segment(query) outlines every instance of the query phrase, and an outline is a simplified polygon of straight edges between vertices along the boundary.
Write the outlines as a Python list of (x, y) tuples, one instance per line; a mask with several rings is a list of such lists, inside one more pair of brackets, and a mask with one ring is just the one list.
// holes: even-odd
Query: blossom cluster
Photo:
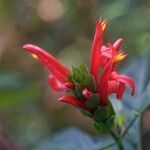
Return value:
[(37, 46), (30, 44), (26, 44), (22, 47), (26, 50), (32, 53), (33, 57), (38, 59), (45, 67), (51, 74), (49, 75), (48, 80), (50, 87), (54, 90), (58, 92), (63, 92), (65, 91), (67, 95), (63, 96), (58, 99), (60, 102), (64, 102), (73, 105), (78, 108), (83, 112), (88, 112), (88, 116), (93, 117), (98, 122), (102, 122), (102, 120), (107, 120), (112, 116), (108, 115), (106, 118), (97, 117), (97, 114), (102, 113), (106, 108), (106, 112), (108, 112), (107, 108), (112, 109), (111, 114), (112, 115), (113, 109), (110, 105), (109, 99), (109, 95), (115, 93), (117, 100), (121, 100), (125, 91), (127, 84), (131, 89), (131, 95), (133, 96), (135, 92), (135, 85), (134, 80), (129, 77), (125, 75), (120, 74), (116, 71), (116, 67), (120, 61), (124, 59), (127, 55), (121, 50), (121, 47), (123, 40), (122, 38), (117, 39), (113, 44), (109, 43), (106, 45), (103, 44), (103, 34), (105, 29), (107, 25), (107, 20), (100, 20), (96, 22), (94, 38), (92, 45), (90, 59), (89, 67), (83, 64), (77, 67), (73, 67), (71, 70), (58, 61), (56, 58), (41, 48)]

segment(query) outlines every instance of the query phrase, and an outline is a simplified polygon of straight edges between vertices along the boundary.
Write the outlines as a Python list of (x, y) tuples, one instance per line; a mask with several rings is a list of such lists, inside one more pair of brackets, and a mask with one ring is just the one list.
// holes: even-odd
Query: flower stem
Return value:
[(132, 121), (131, 119), (131, 121), (125, 130), (122, 136), (123, 137), (125, 137), (129, 130), (138, 118), (139, 116), (140, 115), (136, 115), (133, 119)]
[(110, 133), (115, 141), (117, 145), (119, 150), (124, 150), (123, 144), (120, 136), (117, 136), (115, 132), (114, 131), (110, 131)]

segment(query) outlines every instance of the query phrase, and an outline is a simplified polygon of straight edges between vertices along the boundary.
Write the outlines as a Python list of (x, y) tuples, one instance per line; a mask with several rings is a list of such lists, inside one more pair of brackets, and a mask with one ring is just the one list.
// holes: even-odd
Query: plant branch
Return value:
[(117, 136), (115, 132), (112, 130), (110, 133), (114, 139), (117, 145), (119, 150), (124, 150), (123, 144), (120, 136)]
[(136, 115), (131, 121), (125, 130), (122, 135), (122, 137), (125, 137), (129, 130), (132, 126), (139, 116), (140, 115)]

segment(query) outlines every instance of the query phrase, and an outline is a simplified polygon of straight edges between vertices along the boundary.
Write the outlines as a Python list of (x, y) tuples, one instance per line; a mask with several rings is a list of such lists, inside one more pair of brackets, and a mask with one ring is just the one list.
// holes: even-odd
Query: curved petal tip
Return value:
[(37, 46), (32, 44), (24, 44), (23, 47), (23, 49), (30, 51), (41, 49)]

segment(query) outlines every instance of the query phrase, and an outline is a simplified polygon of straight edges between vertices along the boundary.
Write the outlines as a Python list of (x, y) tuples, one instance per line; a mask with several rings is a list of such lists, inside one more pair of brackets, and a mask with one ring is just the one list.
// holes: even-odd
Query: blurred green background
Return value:
[(77, 126), (87, 131), (92, 134), (95, 134), (91, 121), (80, 114), (80, 112), (74, 108), (57, 102), (57, 97), (61, 95), (54, 93), (49, 87), (47, 81), (48, 74), (40, 63), (35, 60), (26, 52), (22, 48), (22, 44), (29, 43), (35, 44), (45, 49), (58, 58), (62, 62), (69, 67), (83, 63), (88, 63), (90, 50), (94, 32), (95, 22), (103, 12), (105, 18), (109, 21), (108, 26), (105, 32), (104, 42), (113, 42), (118, 38), (122, 37), (124, 40), (123, 48), (128, 54), (128, 59), (126, 59), (125, 64), (128, 65), (129, 60), (145, 54), (149, 50), (150, 46), (150, 1), (146, 0), (73, 0), (0, 0), (0, 140), (7, 148), (7, 145), (13, 149), (18, 150), (23, 150), (30, 149), (33, 147), (45, 138), (66, 127), (71, 126)]

